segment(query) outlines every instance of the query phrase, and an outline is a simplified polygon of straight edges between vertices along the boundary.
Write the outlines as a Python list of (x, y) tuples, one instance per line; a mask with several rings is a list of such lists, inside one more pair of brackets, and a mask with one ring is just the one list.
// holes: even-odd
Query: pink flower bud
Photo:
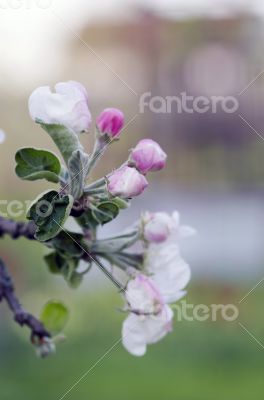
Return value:
[(113, 108), (109, 108), (107, 109), (106, 109), (101, 113), (97, 119), (97, 125), (101, 133), (106, 134), (113, 138), (118, 138), (124, 125), (124, 115), (120, 110)]
[(171, 233), (174, 224), (172, 218), (167, 213), (161, 212), (156, 213), (146, 213), (143, 218), (144, 239), (150, 242), (157, 243), (161, 243), (167, 240)]
[(143, 232), (143, 238), (149, 242), (157, 243), (161, 243), (169, 240), (173, 243), (178, 243), (179, 239), (191, 236), (196, 233), (194, 229), (188, 226), (181, 225), (180, 220), (180, 216), (178, 212), (174, 211), (171, 216), (165, 212), (150, 213), (148, 212), (143, 215), (141, 220)]
[(154, 141), (150, 139), (142, 139), (132, 151), (130, 157), (130, 164), (136, 167), (140, 172), (144, 174), (150, 171), (157, 171), (162, 169), (165, 167), (167, 156), (165, 152), (161, 148), (159, 144)]
[(146, 178), (142, 175), (134, 168), (126, 166), (122, 166), (119, 170), (114, 171), (108, 178), (108, 191), (114, 196), (119, 196), (125, 198), (131, 198), (140, 195), (145, 189), (148, 185)]
[(78, 134), (79, 133), (88, 131), (91, 123), (91, 115), (88, 106), (88, 96), (85, 88), (80, 83), (73, 81), (59, 83), (55, 86), (55, 90), (54, 94), (48, 86), (37, 88), (30, 97), (29, 102), (29, 111), (32, 119), (37, 122), (41, 122), (48, 125), (56, 124), (64, 126)]

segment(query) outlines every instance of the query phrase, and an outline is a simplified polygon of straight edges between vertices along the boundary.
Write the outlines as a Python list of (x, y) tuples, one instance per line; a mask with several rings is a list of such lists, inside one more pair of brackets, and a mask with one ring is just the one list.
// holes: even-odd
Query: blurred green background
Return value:
[[(235, 304), (239, 310), (239, 317), (234, 323), (222, 320), (201, 322), (175, 321), (173, 332), (161, 342), (149, 348), (146, 357), (138, 359), (130, 356), (119, 342), (124, 315), (117, 310), (123, 304), (120, 295), (94, 267), (79, 291), (70, 290), (59, 277), (50, 277), (42, 259), (45, 250), (40, 244), (24, 241), (1, 240), (0, 252), (13, 274), (18, 294), (26, 308), (38, 315), (44, 303), (51, 298), (63, 300), (70, 309), (71, 318), (65, 332), (68, 340), (59, 346), (56, 356), (43, 361), (36, 358), (28, 340), (28, 333), (14, 324), (6, 307), (0, 304), (0, 399), (84, 399), (91, 398), (106, 399), (137, 398), (195, 400), (261, 400), (263, 396), (263, 373), (264, 325), (262, 307), (263, 300), (264, 174), (263, 156), (264, 124), (264, 56), (264, 12), (263, 1), (223, 0), (97, 1), (78, 0), (65, 2), (55, 0), (46, 8), (40, 8), (36, 2), (21, 3), (18, 8), (0, 6), (0, 48), (2, 56), (0, 66), (0, 128), (6, 132), (6, 141), (0, 145), (0, 213), (9, 216), (15, 213), (18, 220), (25, 219), (26, 204), (51, 185), (18, 181), (14, 172), (14, 154), (19, 147), (33, 146), (56, 150), (49, 138), (28, 117), (27, 99), (35, 87), (72, 79), (82, 82), (88, 89), (93, 120), (104, 107), (114, 106), (124, 110), (128, 125), (120, 141), (112, 147), (98, 167), (95, 178), (122, 164), (130, 150), (143, 136), (158, 140), (169, 156), (166, 170), (150, 176), (149, 190), (115, 221), (100, 232), (101, 237), (117, 232), (134, 222), (142, 210), (179, 210), (184, 224), (193, 225), (199, 234), (182, 244), (183, 255), (192, 267), (193, 277), (186, 300), (193, 304)], [(154, 96), (176, 96), (183, 92), (195, 96), (235, 96), (239, 102), (239, 110), (231, 115), (223, 112), (199, 114), (178, 113), (175, 109), (169, 114), (159, 114), (146, 110), (142, 115), (139, 111), (140, 95), (149, 91)], [(85, 148), (90, 149), (93, 138), (92, 134), (81, 137)], [(16, 200), (23, 201), (22, 209), (17, 208)]]
[[(31, 399), (62, 398), (77, 381), (81, 380), (64, 398), (85, 399), (91, 397), (102, 399), (140, 398), (202, 400), (230, 398), (231, 399), (261, 399), (263, 395), (263, 348), (238, 325), (238, 321), (232, 323), (219, 320), (215, 322), (175, 322), (174, 332), (157, 345), (149, 347), (147, 355), (143, 358), (134, 358), (125, 351), (120, 343), (120, 326), (124, 316), (114, 310), (120, 302), (119, 296), (108, 289), (107, 291), (88, 291), (80, 296), (64, 293), (71, 305), (72, 317), (70, 325), (67, 330), (68, 340), (59, 346), (57, 355), (42, 361), (36, 358), (31, 348), (21, 336), (21, 332), (8, 325), (1, 329), (1, 364), (0, 371), (1, 397), (8, 400), (21, 397)], [(192, 285), (189, 290), (188, 302), (210, 304), (218, 300), (225, 302), (227, 292), (229, 300), (236, 304), (244, 296), (246, 288), (223, 288), (208, 282), (196, 287)], [(258, 291), (241, 306), (239, 320), (258, 338), (263, 337), (263, 317), (260, 305), (263, 300), (263, 292)], [(38, 293), (34, 292), (29, 297), (29, 306), (36, 300)], [(41, 295), (50, 294), (50, 290), (46, 288)]]

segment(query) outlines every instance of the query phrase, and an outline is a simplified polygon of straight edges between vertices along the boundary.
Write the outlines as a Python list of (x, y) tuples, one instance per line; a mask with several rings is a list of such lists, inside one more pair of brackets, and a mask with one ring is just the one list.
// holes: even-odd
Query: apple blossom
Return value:
[(101, 113), (97, 119), (97, 126), (101, 133), (106, 134), (113, 138), (118, 138), (124, 125), (124, 114), (119, 110), (115, 108), (107, 108)]
[(167, 213), (163, 212), (153, 213), (148, 213), (148, 212), (143, 215), (142, 219), (143, 227), (143, 235), (145, 240), (149, 242), (159, 243), (163, 242), (168, 239), (171, 233), (173, 226), (173, 221), (171, 217)]
[(131, 152), (130, 156), (129, 163), (137, 168), (140, 172), (145, 174), (150, 171), (157, 171), (162, 169), (165, 167), (167, 156), (158, 143), (150, 139), (142, 139), (137, 145)]
[(122, 341), (125, 348), (132, 354), (138, 356), (144, 355), (148, 344), (155, 343), (163, 338), (171, 329), (171, 322), (173, 317), (173, 313), (169, 306), (166, 305), (158, 289), (152, 279), (142, 274), (138, 274), (133, 280), (129, 281), (125, 295), (127, 301), (131, 312), (123, 324), (122, 333)]
[[(146, 178), (146, 172), (161, 170), (165, 165), (167, 156), (158, 143), (150, 139), (141, 140), (132, 151), (129, 158), (120, 168), (101, 177), (94, 181), (92, 175), (93, 170), (113, 139), (119, 138), (124, 122), (123, 112), (113, 108), (105, 109), (98, 118), (93, 149), (86, 154), (77, 134), (88, 130), (91, 122), (86, 89), (79, 83), (71, 81), (56, 84), (54, 94), (48, 86), (37, 88), (29, 98), (29, 108), (32, 119), (39, 123), (52, 139), (63, 157), (64, 165), (55, 154), (45, 150), (31, 147), (18, 150), (15, 158), (17, 176), (24, 180), (44, 179), (50, 182), (59, 184), (58, 190), (51, 189), (39, 195), (29, 208), (27, 215), (28, 223), (13, 221), (0, 216), (0, 236), (8, 235), (15, 239), (22, 237), (48, 244), (50, 251), (45, 257), (45, 261), (50, 271), (62, 276), (71, 288), (78, 287), (94, 263), (118, 289), (125, 299), (126, 304), (124, 311), (129, 313), (122, 326), (122, 341), (125, 348), (132, 354), (139, 356), (144, 355), (148, 345), (158, 342), (172, 329), (173, 312), (169, 305), (182, 298), (191, 276), (189, 265), (182, 259), (178, 239), (194, 234), (194, 229), (181, 225), (179, 213), (176, 211), (171, 215), (165, 212), (145, 213), (129, 229), (108, 238), (98, 239), (98, 229), (116, 218), (122, 210), (128, 207), (130, 199), (141, 194), (149, 184)], [(62, 334), (68, 315), (68, 308), (60, 303), (52, 301), (46, 304), (39, 320), (22, 308), (16, 294), (6, 266), (0, 258), (0, 302), (6, 301), (13, 315), (20, 325), (25, 325), (30, 329), (32, 342), (35, 346), (38, 354), (43, 357), (54, 352), (59, 336), (53, 336), (54, 332)], [(59, 316), (61, 320), (59, 324), (51, 322), (53, 313)], [(120, 268), (123, 275), (116, 275), (113, 268)], [(4, 137), (0, 129), (0, 144)]]
[(140, 195), (145, 189), (148, 185), (147, 179), (134, 168), (126, 166), (124, 166), (119, 169), (115, 171), (107, 178), (108, 182), (107, 187), (110, 194), (114, 196), (119, 196), (123, 198), (131, 198)]
[(151, 243), (162, 243), (170, 238), (173, 240), (177, 240), (182, 237), (187, 237), (192, 235), (196, 232), (193, 228), (186, 226), (180, 225), (180, 218), (179, 214), (176, 210), (172, 215), (164, 212), (150, 213), (148, 212), (143, 215), (141, 220), (142, 224), (143, 236), (144, 240)]
[(55, 94), (51, 91), (50, 87), (46, 86), (37, 88), (32, 94), (29, 99), (29, 106), (30, 116), (34, 121), (49, 125), (62, 125), (78, 134), (79, 133), (88, 131), (91, 123), (91, 115), (88, 106), (88, 96), (85, 88), (80, 83), (73, 81), (58, 83), (55, 87)]

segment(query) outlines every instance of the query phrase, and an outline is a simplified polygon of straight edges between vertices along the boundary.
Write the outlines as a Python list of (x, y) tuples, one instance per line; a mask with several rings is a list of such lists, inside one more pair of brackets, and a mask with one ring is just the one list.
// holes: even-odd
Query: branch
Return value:
[(26, 223), (22, 222), (18, 222), (11, 220), (5, 219), (4, 217), (0, 217), (0, 237), (4, 236), (5, 234), (9, 235), (12, 239), (17, 239), (21, 237), (24, 237), (30, 240), (35, 240), (34, 235), (36, 230), (36, 226), (34, 222), (30, 222)]
[[(23, 222), (18, 222), (4, 218), (5, 217), (0, 217), (0, 238), (5, 235), (9, 235), (11, 238), (16, 239), (23, 237), (30, 240), (35, 240), (34, 236), (36, 229), (35, 223), (31, 221), (27, 223)], [(88, 254), (86, 251), (83, 257), (84, 261), (93, 261), (112, 282), (117, 286), (120, 291), (124, 290), (123, 286), (114, 279), (112, 275), (99, 261), (93, 254)], [(5, 267), (1, 265), (1, 258), (0, 261), (0, 302), (1, 300), (1, 276), (3, 273), (2, 269), (5, 268), (5, 275), (7, 278), (7, 272)], [(73, 239), (72, 240), (83, 250), (82, 246)], [(9, 287), (13, 287), (11, 280), (9, 279), (10, 282), (8, 283)], [(7, 286), (7, 280), (5, 280), (6, 284)], [(16, 322), (20, 323), (19, 321)]]
[(50, 333), (46, 330), (41, 322), (35, 317), (24, 310), (15, 294), (14, 285), (5, 265), (0, 258), (0, 301), (5, 300), (14, 316), (14, 320), (21, 326), (27, 326), (31, 331), (31, 340), (33, 344), (41, 344), (46, 339), (51, 337)]
[[(31, 240), (35, 240), (34, 236), (37, 228), (33, 221), (27, 222), (17, 222), (13, 220), (7, 219), (0, 215), (0, 238), (5, 235), (9, 235), (13, 239), (15, 240), (21, 237)], [(71, 211), (71, 216), (78, 217), (82, 215), (87, 209), (87, 199), (86, 198), (76, 201)]]
[[(15, 294), (14, 285), (5, 265), (0, 257), (0, 304), (4, 299), (12, 313), (13, 313), (14, 321), (21, 326), (27, 326), (31, 331), (31, 342), (36, 346), (37, 354), (41, 357), (45, 357), (55, 352), (55, 344), (49, 333), (41, 322), (31, 314), (24, 310)], [(36, 230), (36, 226), (34, 222), (30, 222), (26, 223), (22, 222), (18, 222), (0, 217), (0, 238), (5, 235), (9, 235), (11, 238), (16, 239), (23, 237), (30, 240), (35, 240), (34, 234)], [(125, 287), (119, 282), (113, 276), (101, 263), (97, 258), (95, 254), (90, 254), (85, 250), (82, 259), (89, 262), (93, 261), (121, 292), (125, 291)], [(84, 250), (82, 246), (77, 241), (72, 238), (72, 240), (78, 244), (81, 249)], [(72, 236), (68, 233), (70, 237)]]

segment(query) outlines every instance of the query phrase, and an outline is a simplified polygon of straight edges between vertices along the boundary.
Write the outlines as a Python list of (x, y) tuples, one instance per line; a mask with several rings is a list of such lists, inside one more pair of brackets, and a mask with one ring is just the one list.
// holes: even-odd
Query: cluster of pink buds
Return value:
[(142, 139), (131, 152), (127, 163), (119, 169), (113, 172), (108, 178), (108, 191), (114, 196), (120, 196), (126, 198), (134, 197), (140, 195), (148, 185), (148, 182), (145, 176), (148, 172), (154, 171), (158, 171), (164, 168), (166, 164), (167, 155), (161, 148), (159, 144), (150, 139)]
[[(150, 139), (142, 139), (131, 152), (128, 161), (121, 167), (107, 177), (108, 183), (107, 188), (109, 193), (113, 196), (118, 196), (124, 198), (132, 198), (138, 196), (147, 188), (148, 184), (147, 180), (145, 176), (148, 172), (154, 171), (158, 171), (164, 168), (166, 164), (167, 155), (161, 148), (159, 144)], [(108, 108), (101, 113), (97, 119), (97, 128), (99, 132), (99, 135), (106, 135), (111, 140), (119, 139), (124, 125), (124, 116), (122, 112), (115, 108)], [(102, 146), (98, 146), (102, 151)]]
[[(56, 125), (67, 127), (73, 134), (77, 135), (80, 133), (89, 131), (92, 121), (88, 103), (88, 95), (86, 90), (79, 82), (69, 81), (71, 82), (58, 83), (55, 87), (55, 93), (47, 86), (38, 88), (31, 95), (29, 101), (29, 108), (32, 119), (47, 126)], [(158, 143), (150, 139), (142, 139), (131, 152), (128, 160), (122, 167), (116, 170), (107, 177), (108, 184), (107, 185), (108, 192), (113, 196), (119, 196), (123, 198), (131, 198), (140, 195), (145, 189), (149, 185), (145, 176), (148, 172), (161, 170), (165, 167), (167, 156)], [(113, 141), (119, 139), (124, 127), (124, 114), (119, 109), (113, 108), (107, 108), (97, 117), (96, 122), (98, 135), (93, 154), (92, 154), (89, 167), (89, 172), (103, 154), (108, 145)]]

